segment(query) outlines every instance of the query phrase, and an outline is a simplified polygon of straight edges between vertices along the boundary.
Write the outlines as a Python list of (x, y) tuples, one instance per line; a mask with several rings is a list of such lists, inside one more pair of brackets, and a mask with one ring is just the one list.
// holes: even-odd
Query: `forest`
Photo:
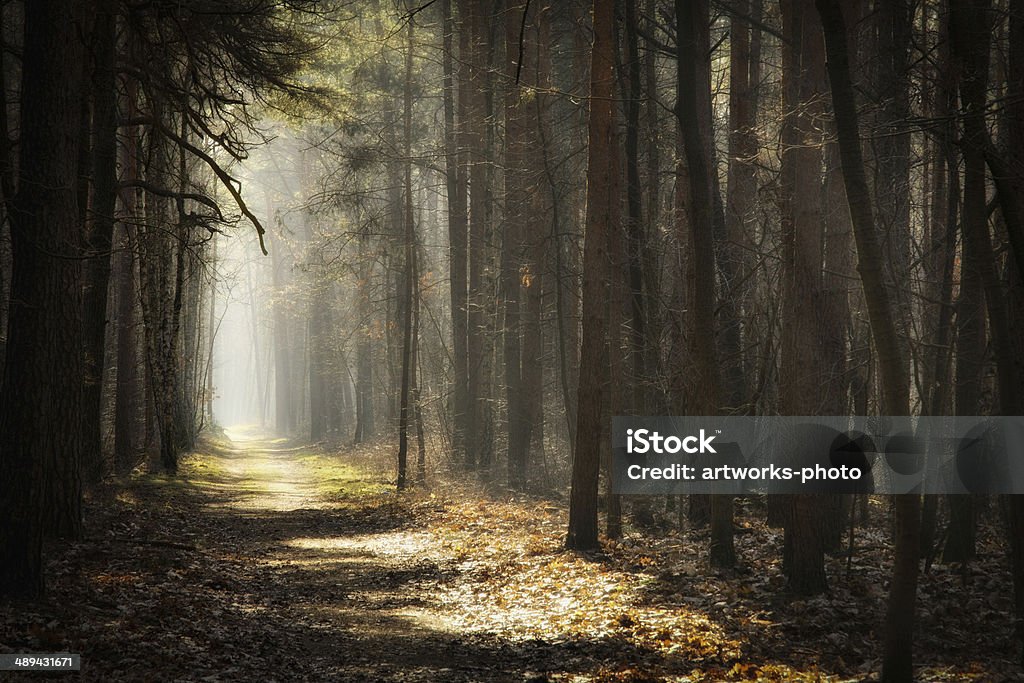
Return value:
[(620, 486), (612, 421), (663, 416), (745, 419), (813, 417), (1020, 419), (1024, 400), (1024, 0), (0, 0), (0, 677), (132, 681), (513, 681), (523, 683), (698, 681), (1024, 681), (1024, 481), (1008, 476), (999, 492), (865, 491), (626, 493)]

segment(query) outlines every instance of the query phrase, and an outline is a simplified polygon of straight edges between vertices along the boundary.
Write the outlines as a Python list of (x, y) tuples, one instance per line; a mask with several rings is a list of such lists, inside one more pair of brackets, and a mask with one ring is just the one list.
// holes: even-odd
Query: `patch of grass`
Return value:
[(246, 444), (221, 443), (219, 439), (207, 438), (200, 445), (200, 450), (185, 457), (180, 462), (178, 475), (174, 477), (161, 473), (140, 474), (135, 483), (143, 486), (219, 494), (235, 494), (248, 495), (259, 494), (275, 483), (290, 479), (307, 493), (335, 502), (359, 502), (393, 492), (393, 485), (374, 466), (364, 467), (335, 453), (296, 449), (294, 453), (263, 450), (272, 442), (264, 441), (256, 451), (261, 456), (251, 457), (245, 452)]
[(205, 491), (215, 491), (248, 492), (260, 490), (249, 482), (241, 482), (238, 476), (228, 468), (224, 448), (219, 448), (213, 439), (204, 439), (202, 445), (204, 449), (184, 456), (180, 459), (177, 475), (170, 475), (161, 471), (133, 474), (131, 486), (166, 491), (185, 491), (195, 494)]
[(342, 460), (337, 455), (325, 453), (306, 453), (296, 456), (298, 460), (316, 474), (318, 492), (327, 497), (339, 497), (347, 499), (355, 499), (372, 497), (391, 492), (393, 487), (381, 477)]

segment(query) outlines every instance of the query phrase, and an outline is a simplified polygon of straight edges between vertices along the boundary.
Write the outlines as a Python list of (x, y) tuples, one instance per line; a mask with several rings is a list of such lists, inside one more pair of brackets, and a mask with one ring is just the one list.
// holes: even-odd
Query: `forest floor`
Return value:
[[(846, 558), (829, 558), (831, 589), (825, 596), (799, 600), (785, 593), (779, 567), (781, 535), (742, 515), (737, 542), (741, 568), (724, 573), (709, 570), (702, 532), (636, 531), (589, 558), (562, 550), (567, 511), (555, 498), (528, 497), (447, 480), (398, 495), (388, 480), (393, 450), (388, 443), (351, 447), (338, 454), (238, 431), (228, 439), (207, 439), (201, 451), (184, 459), (178, 478), (143, 474), (106, 485), (87, 501), (86, 540), (48, 547), (48, 596), (33, 606), (0, 606), (0, 652), (81, 652), (83, 680), (104, 681), (515, 681), (519, 682), (780, 680), (857, 681), (876, 678), (881, 659), (875, 629), (883, 618), (889, 546), (883, 528), (859, 529), (857, 553), (847, 569)], [(917, 662), (919, 680), (1024, 681), (1015, 653), (1009, 614), (1011, 589), (994, 531), (982, 532), (980, 560), (965, 570), (937, 565), (921, 579)], [(877, 500), (878, 527), (885, 527), (885, 506)]]

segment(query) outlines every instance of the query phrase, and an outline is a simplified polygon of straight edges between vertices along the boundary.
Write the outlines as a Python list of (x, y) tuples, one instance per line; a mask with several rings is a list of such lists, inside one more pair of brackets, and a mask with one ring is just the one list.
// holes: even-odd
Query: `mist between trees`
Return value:
[[(735, 505), (727, 495), (621, 499), (605, 489), (614, 415), (1020, 415), (1024, 350), (1024, 3), (1019, 0), (675, 0), (564, 2), (229, 0), (4, 2), (2, 9), (0, 321), (3, 366), (0, 441), (0, 591), (14, 597), (42, 592), (42, 538), (80, 536), (82, 490), (141, 466), (172, 472), (203, 432), (238, 423), (260, 423), (282, 435), (331, 444), (394, 440), (397, 489), (413, 488), (438, 472), (463, 472), (488, 483), (569, 500), (568, 549), (591, 552), (634, 521), (662, 516), (708, 530), (712, 566), (734, 566)], [(911, 681), (915, 603), (920, 562), (972, 560), (980, 508), (1002, 523), (1017, 605), (1005, 628), (1024, 638), (1024, 504), (1019, 497), (893, 497), (893, 550), (882, 679)], [(768, 498), (769, 524), (784, 527), (786, 590), (807, 595), (827, 590), (825, 558), (868, 497), (793, 495)]]

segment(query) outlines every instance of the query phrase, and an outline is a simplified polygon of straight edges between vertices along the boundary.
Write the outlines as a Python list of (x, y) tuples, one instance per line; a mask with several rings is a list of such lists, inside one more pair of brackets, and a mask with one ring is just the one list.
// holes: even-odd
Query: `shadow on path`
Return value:
[[(460, 633), (437, 598), (444, 585), (461, 580), (458, 566), (417, 519), (417, 508), (397, 496), (386, 483), (341, 458), (251, 435), (232, 441), (212, 442), (183, 462), (178, 479), (147, 475), (89, 502), (88, 541), (50, 552), (51, 590), (47, 603), (35, 611), (7, 616), (0, 641), (16, 650), (60, 649), (82, 653), (82, 680), (129, 680), (546, 681), (598, 670), (606, 659), (628, 660), (651, 654), (612, 639), (510, 640), (493, 635)], [(668, 669), (687, 670), (686, 662), (663, 660)]]

